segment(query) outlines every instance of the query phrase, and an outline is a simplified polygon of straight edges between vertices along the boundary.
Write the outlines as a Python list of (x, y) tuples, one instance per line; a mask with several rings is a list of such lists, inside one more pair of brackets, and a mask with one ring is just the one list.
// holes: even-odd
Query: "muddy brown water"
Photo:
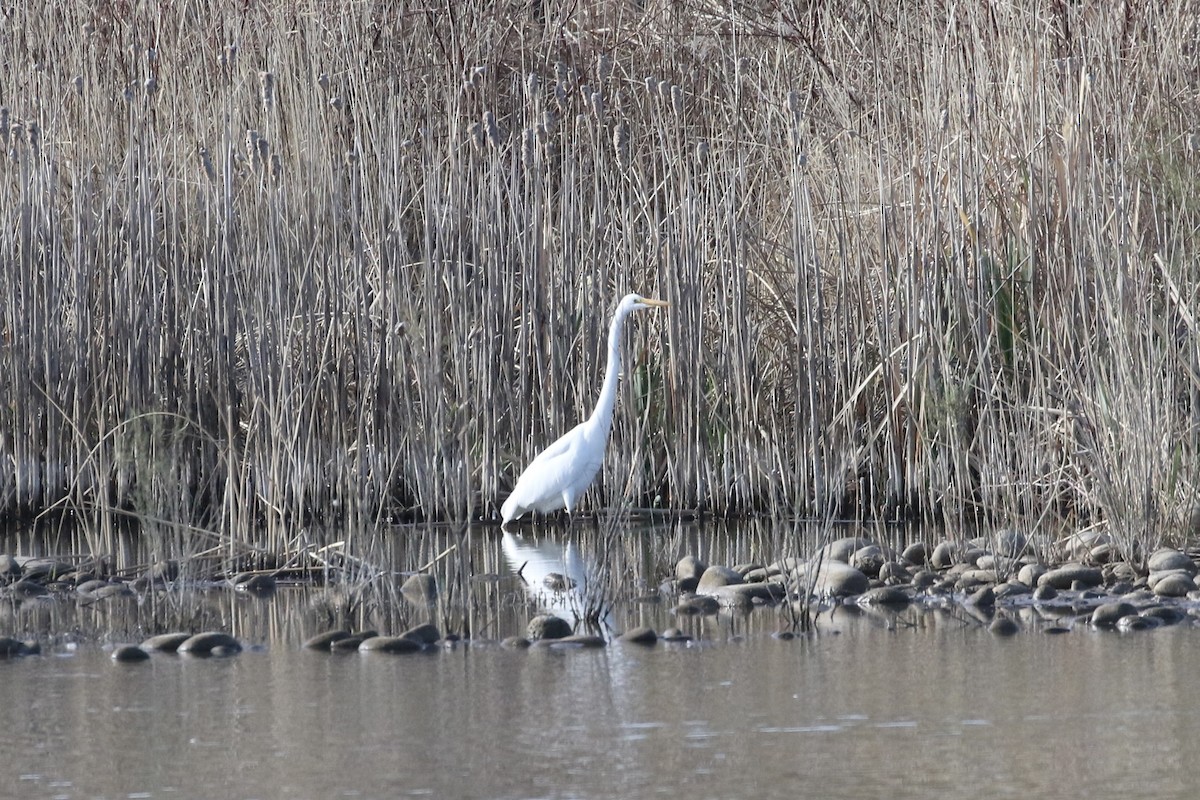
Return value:
[[(0, 661), (0, 748), (6, 768), (0, 795), (25, 798), (332, 797), (563, 798), (906, 797), (954, 796), (1191, 797), (1196, 785), (1190, 750), (1200, 736), (1200, 700), (1194, 666), (1200, 656), (1200, 630), (1187, 623), (1129, 634), (1099, 632), (1069, 618), (1055, 624), (1070, 630), (1055, 636), (1029, 612), (1021, 634), (1002, 638), (955, 610), (909, 607), (897, 612), (823, 611), (815, 634), (786, 641), (771, 636), (788, 622), (778, 608), (679, 620), (664, 605), (621, 598), (605, 616), (611, 627), (682, 625), (696, 641), (644, 647), (614, 642), (601, 649), (543, 648), (512, 650), (485, 641), (408, 655), (318, 653), (300, 649), (302, 640), (325, 623), (330, 605), (325, 587), (286, 587), (263, 599), (215, 587), (185, 591), (169, 603), (129, 597), (94, 606), (46, 600), (4, 608), (0, 631), (41, 636), (44, 655)], [(443, 598), (432, 609), (398, 610), (369, 599), (358, 610), (399, 626), (431, 617), (447, 631), (462, 620), (494, 640), (521, 630), (530, 615), (563, 600), (530, 595), (512, 571), (572, 567), (565, 546), (555, 536), (504, 538), (492, 533), (471, 543), (481, 580), (466, 612)], [(113, 663), (111, 648), (171, 622), (172, 613), (238, 634), (249, 649), (233, 658), (201, 658), (160, 654), (136, 665)], [(624, 540), (630, 575), (646, 582), (676, 553), (649, 534)], [(673, 545), (696, 546), (729, 562), (751, 560), (755, 536), (719, 541), (686, 537)], [(586, 541), (575, 540), (577, 565), (594, 561)], [(539, 547), (547, 560), (540, 566), (523, 546)]]

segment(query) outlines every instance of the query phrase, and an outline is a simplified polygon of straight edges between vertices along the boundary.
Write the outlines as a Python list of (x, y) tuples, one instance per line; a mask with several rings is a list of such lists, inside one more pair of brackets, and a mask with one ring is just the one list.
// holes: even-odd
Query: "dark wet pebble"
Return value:
[(344, 638), (339, 639), (333, 642), (329, 646), (330, 652), (337, 652), (341, 653), (357, 651), (362, 642), (368, 639), (373, 638), (379, 635), (377, 631), (371, 631), (360, 633), (352, 634)]
[(706, 563), (691, 555), (686, 555), (677, 562), (675, 571), (676, 579), (682, 581), (689, 579), (689, 578), (698, 580), (708, 567)]
[(227, 655), (241, 651), (241, 645), (233, 636), (222, 632), (204, 632), (192, 636), (179, 645), (178, 652), (199, 656), (214, 655)]
[(32, 558), (25, 560), (21, 566), (21, 572), (22, 578), (34, 581), (45, 582), (57, 580), (73, 570), (72, 566), (51, 558)]
[(22, 570), (18, 561), (10, 554), (0, 554), (0, 577), (7, 578), (15, 577), (20, 575)]
[(1020, 632), (1020, 625), (1014, 620), (1007, 617), (997, 617), (988, 627), (989, 632), (996, 636), (1011, 636)]
[(426, 623), (411, 628), (403, 632), (401, 636), (415, 641), (419, 644), (426, 645), (430, 645), (435, 643), (441, 638), (441, 634), (437, 627), (430, 623)]
[(571, 635), (572, 631), (570, 624), (555, 615), (538, 615), (530, 620), (527, 627), (527, 637), (531, 640), (536, 641), (544, 639), (556, 639)]
[(36, 580), (24, 577), (14, 583), (9, 588), (9, 592), (14, 596), (20, 598), (29, 598), (36, 597), (48, 594), (49, 592), (46, 586)]
[(1090, 620), (1092, 626), (1111, 628), (1116, 626), (1119, 620), (1136, 612), (1135, 606), (1127, 602), (1109, 602), (1096, 607), (1093, 611)]
[(1052, 600), (1058, 597), (1058, 590), (1049, 585), (1041, 585), (1036, 588), (1033, 593), (1034, 600), (1040, 602), (1044, 602)]
[(638, 644), (649, 645), (656, 643), (658, 637), (655, 631), (651, 628), (647, 626), (639, 626), (625, 632), (619, 637), (621, 641)]
[(179, 632), (156, 635), (148, 638), (141, 643), (141, 648), (148, 651), (177, 652), (180, 646), (193, 635), (189, 633)]
[(360, 652), (375, 652), (396, 654), (416, 652), (421, 650), (421, 645), (414, 640), (398, 636), (375, 636), (362, 641), (358, 648)]
[(1072, 589), (1078, 591), (1100, 585), (1103, 581), (1103, 573), (1099, 568), (1087, 566), (1080, 564), (1068, 564), (1048, 571), (1039, 577), (1037, 586), (1051, 586), (1057, 590)]
[(401, 586), (401, 593), (404, 599), (414, 605), (421, 606), (430, 605), (436, 602), (439, 592), (436, 579), (433, 575), (422, 573), (417, 573), (407, 577)]
[(1043, 629), (1043, 633), (1050, 635), (1056, 635), (1065, 634), (1070, 632), (1070, 628), (1059, 626), (1051, 626)]
[(720, 587), (742, 584), (744, 580), (741, 573), (729, 567), (718, 565), (714, 565), (707, 568), (700, 578), (696, 589), (697, 593), (709, 593)]
[(303, 643), (302, 647), (307, 649), (324, 650), (330, 649), (334, 642), (351, 637), (350, 631), (342, 629), (337, 629), (323, 632), (312, 636)]
[(9, 637), (0, 637), (0, 658), (20, 656), (33, 654), (34, 650), (28, 643)]
[(529, 648), (532, 643), (529, 639), (521, 636), (509, 636), (501, 641), (501, 646), (506, 648), (515, 649), (522, 649)]
[(274, 593), (277, 587), (277, 581), (273, 574), (265, 573), (250, 574), (244, 573), (234, 577), (234, 589), (257, 595), (268, 595)]
[(123, 645), (115, 648), (111, 656), (114, 661), (128, 663), (148, 660), (151, 654), (137, 645)]

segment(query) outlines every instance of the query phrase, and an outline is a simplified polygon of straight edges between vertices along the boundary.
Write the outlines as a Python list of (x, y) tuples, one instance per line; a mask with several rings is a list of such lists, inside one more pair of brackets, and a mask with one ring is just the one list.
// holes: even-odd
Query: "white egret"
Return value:
[(563, 508), (572, 514), (577, 502), (601, 468), (611, 424), (619, 379), (621, 361), (620, 344), (623, 325), (628, 315), (637, 310), (655, 307), (668, 307), (666, 302), (629, 294), (619, 303), (610, 325), (608, 344), (608, 361), (599, 399), (590, 417), (577, 425), (546, 448), (522, 472), (512, 492), (502, 506), (502, 521), (506, 524), (530, 511), (547, 513)]

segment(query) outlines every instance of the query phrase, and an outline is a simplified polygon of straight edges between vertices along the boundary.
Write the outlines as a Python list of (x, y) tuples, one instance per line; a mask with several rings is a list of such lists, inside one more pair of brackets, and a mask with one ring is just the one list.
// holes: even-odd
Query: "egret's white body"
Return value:
[(610, 325), (608, 343), (608, 361), (599, 399), (591, 415), (543, 450), (523, 471), (501, 510), (503, 523), (507, 523), (531, 511), (547, 513), (563, 508), (572, 513), (579, 498), (589, 486), (601, 467), (611, 425), (619, 378), (621, 360), (620, 347), (623, 324), (630, 313), (636, 310), (654, 307), (667, 307), (665, 302), (631, 294), (621, 299)]

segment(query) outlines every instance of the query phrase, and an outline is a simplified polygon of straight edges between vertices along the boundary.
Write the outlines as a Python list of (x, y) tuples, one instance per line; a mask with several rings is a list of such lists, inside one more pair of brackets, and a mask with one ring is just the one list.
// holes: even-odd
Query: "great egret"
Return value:
[(620, 344), (623, 325), (628, 315), (637, 310), (655, 307), (668, 307), (666, 302), (629, 294), (619, 303), (610, 325), (608, 344), (608, 361), (599, 399), (590, 417), (577, 425), (546, 448), (523, 471), (501, 510), (504, 525), (530, 511), (545, 513), (564, 508), (571, 514), (578, 499), (588, 487), (601, 467), (610, 429), (620, 373)]

